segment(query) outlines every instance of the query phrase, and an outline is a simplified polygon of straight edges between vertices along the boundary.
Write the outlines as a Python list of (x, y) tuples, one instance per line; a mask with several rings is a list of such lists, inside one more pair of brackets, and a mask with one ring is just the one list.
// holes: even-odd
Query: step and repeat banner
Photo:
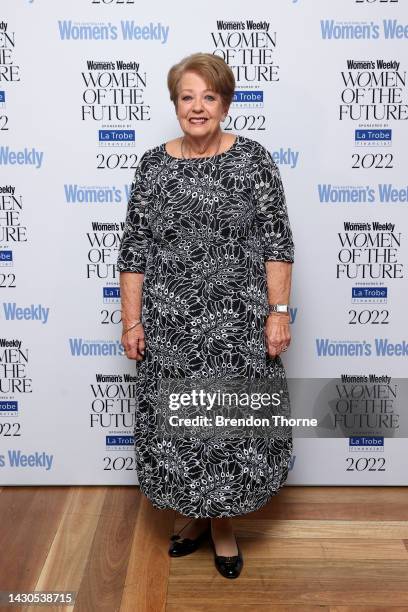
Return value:
[(405, 0), (279, 0), (207, 2), (203, 7), (181, 2), (121, 0), (1, 0), (0, 27), (0, 484), (137, 484), (134, 457), (135, 363), (127, 359), (120, 342), (121, 326), (119, 278), (115, 267), (132, 177), (143, 152), (181, 134), (166, 84), (168, 68), (191, 52), (209, 52), (226, 59), (236, 76), (236, 94), (222, 129), (255, 139), (267, 147), (281, 170), (296, 246), (291, 307), (292, 345), (283, 357), (292, 388), (292, 415), (321, 416), (322, 427), (296, 437), (288, 484), (407, 485), (408, 449), (404, 425), (408, 391), (406, 383), (408, 348), (406, 339), (408, 240), (407, 232), (408, 7)]

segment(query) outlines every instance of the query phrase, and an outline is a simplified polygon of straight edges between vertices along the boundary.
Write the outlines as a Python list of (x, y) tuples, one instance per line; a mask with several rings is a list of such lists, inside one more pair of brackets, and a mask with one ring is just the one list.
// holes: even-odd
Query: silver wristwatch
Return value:
[(268, 306), (268, 310), (269, 314), (274, 313), (284, 313), (288, 314), (289, 312), (289, 304), (269, 304)]

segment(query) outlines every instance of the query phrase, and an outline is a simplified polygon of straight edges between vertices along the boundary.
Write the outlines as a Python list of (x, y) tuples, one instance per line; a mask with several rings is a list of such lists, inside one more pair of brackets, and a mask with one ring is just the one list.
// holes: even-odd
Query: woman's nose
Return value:
[(201, 98), (195, 98), (193, 102), (193, 110), (196, 111), (201, 111), (202, 109), (202, 102)]

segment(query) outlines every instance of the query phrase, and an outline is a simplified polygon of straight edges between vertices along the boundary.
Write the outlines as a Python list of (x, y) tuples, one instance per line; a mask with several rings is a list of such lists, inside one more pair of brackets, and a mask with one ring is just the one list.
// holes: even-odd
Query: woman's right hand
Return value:
[(127, 332), (122, 334), (122, 343), (125, 349), (126, 355), (129, 359), (134, 359), (140, 361), (144, 358), (145, 344), (144, 328), (141, 323), (134, 328)]

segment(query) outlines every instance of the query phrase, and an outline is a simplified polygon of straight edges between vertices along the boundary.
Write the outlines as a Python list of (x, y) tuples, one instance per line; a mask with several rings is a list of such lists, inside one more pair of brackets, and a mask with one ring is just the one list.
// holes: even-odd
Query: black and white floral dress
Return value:
[(267, 312), (267, 291), (265, 261), (293, 262), (294, 247), (279, 170), (266, 148), (252, 139), (238, 135), (230, 149), (216, 156), (198, 159), (177, 159), (167, 154), (164, 143), (148, 151), (143, 155), (135, 172), (117, 264), (118, 270), (144, 273), (142, 314), (146, 343), (145, 359), (137, 362), (137, 406), (134, 432), (137, 474), (141, 490), (157, 508), (171, 508), (188, 517), (232, 517), (257, 510), (279, 491), (287, 478), (293, 443), (292, 437), (268, 439), (248, 436), (232, 439), (215, 436), (206, 438), (170, 436), (157, 428), (158, 411), (157, 386), (160, 378), (249, 378), (274, 377), (286, 383), (285, 372), (280, 358), (270, 359), (265, 348), (264, 328)]

